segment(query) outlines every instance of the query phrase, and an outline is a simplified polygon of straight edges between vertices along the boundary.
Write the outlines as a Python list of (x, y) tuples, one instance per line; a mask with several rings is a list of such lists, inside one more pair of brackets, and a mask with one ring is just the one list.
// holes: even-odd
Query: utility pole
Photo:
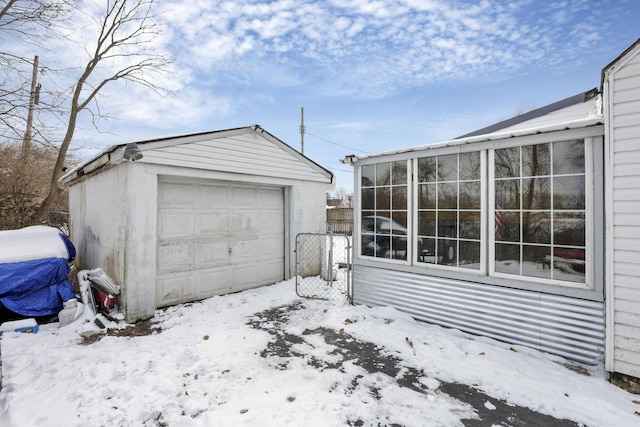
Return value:
[(304, 156), (304, 135), (306, 130), (304, 124), (304, 109), (305, 108), (301, 107), (301, 123), (300, 127), (301, 141), (301, 152)]
[(34, 60), (30, 96), (26, 129), (22, 146), (22, 155), (25, 156), (29, 152), (32, 140), (32, 133), (33, 113), (35, 105), (39, 102), (39, 94), (41, 85), (37, 83), (38, 62), (39, 58), (36, 54)]

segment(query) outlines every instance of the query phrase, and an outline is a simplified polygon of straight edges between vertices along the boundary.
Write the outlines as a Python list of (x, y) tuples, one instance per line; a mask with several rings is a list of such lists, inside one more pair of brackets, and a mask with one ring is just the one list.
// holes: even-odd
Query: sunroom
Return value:
[(604, 353), (603, 254), (603, 124), (600, 97), (595, 89), (450, 141), (354, 158), (357, 210), (354, 267), (354, 302), (393, 306), (422, 320), (539, 349), (585, 363), (596, 363)]

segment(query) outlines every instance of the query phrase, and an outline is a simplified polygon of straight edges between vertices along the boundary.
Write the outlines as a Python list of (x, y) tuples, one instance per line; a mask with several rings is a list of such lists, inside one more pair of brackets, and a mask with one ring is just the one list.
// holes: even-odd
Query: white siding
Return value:
[(188, 138), (182, 144), (178, 139), (173, 141), (172, 145), (155, 147), (151, 143), (148, 151), (144, 149), (144, 157), (141, 162), (163, 165), (167, 165), (244, 174), (320, 182), (327, 182), (327, 176), (321, 172), (309, 162), (304, 162), (301, 157), (293, 150), (289, 150), (281, 144), (275, 143), (262, 135), (254, 132), (248, 132), (239, 134), (223, 136), (214, 134)]
[(636, 46), (611, 67), (605, 82), (605, 90), (607, 114), (608, 171), (606, 188), (608, 208), (607, 217), (608, 226), (607, 279), (608, 318), (607, 333), (607, 359), (606, 364), (609, 371), (640, 377), (640, 46)]

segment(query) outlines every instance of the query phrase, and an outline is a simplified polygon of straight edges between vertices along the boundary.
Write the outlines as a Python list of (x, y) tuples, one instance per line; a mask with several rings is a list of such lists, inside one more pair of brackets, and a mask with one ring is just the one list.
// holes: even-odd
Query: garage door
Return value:
[(158, 193), (158, 254), (156, 303), (158, 307), (234, 292), (284, 280), (284, 198), (283, 189), (278, 187), (253, 186), (214, 181), (196, 181), (160, 179)]

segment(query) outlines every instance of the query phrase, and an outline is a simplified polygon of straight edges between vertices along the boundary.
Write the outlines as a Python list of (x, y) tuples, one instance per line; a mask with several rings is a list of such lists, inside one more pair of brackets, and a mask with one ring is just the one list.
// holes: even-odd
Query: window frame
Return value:
[[(357, 234), (354, 234), (354, 260), (357, 265), (365, 267), (388, 268), (438, 278), (457, 280), (575, 297), (598, 301), (604, 299), (604, 266), (596, 261), (604, 258), (604, 144), (603, 125), (597, 124), (580, 128), (532, 134), (494, 140), (432, 144), (404, 151), (361, 158), (355, 168), (356, 213), (355, 217)], [(493, 159), (489, 159), (489, 153), (494, 149), (566, 141), (581, 140), (585, 145), (585, 258), (586, 264), (585, 283), (571, 282), (505, 274), (492, 274), (490, 270), (495, 254), (495, 237), (492, 232), (494, 224), (491, 220), (495, 214), (494, 202), (495, 192), (493, 177), (489, 177), (490, 170), (494, 168)], [(485, 199), (481, 211), (481, 271), (462, 268), (417, 262), (418, 210), (418, 189), (417, 166), (418, 158), (466, 152), (477, 151), (483, 153), (485, 164), (482, 168), (481, 187)], [(393, 161), (408, 160), (408, 189), (407, 198), (408, 222), (407, 226), (409, 239), (407, 261), (369, 257), (360, 255), (361, 226), (360, 221), (361, 172), (362, 166)]]
[[(496, 242), (495, 233), (487, 232), (488, 252), (488, 275), (494, 277), (565, 287), (592, 290), (594, 289), (593, 273), (594, 269), (594, 246), (593, 235), (595, 210), (594, 205), (594, 158), (593, 154), (594, 144), (589, 138), (577, 138), (556, 140), (534, 144), (519, 144), (512, 147), (526, 147), (538, 145), (577, 141), (582, 141), (584, 145), (585, 184), (584, 188), (585, 194), (585, 282), (574, 282), (550, 278), (543, 278), (499, 272), (495, 270), (496, 250)], [(495, 150), (503, 148), (513, 148), (511, 147), (495, 147), (488, 149), (488, 175), (487, 184), (491, 183), (494, 185), (488, 185), (488, 212), (489, 218), (495, 218), (496, 209), (495, 198)], [(553, 214), (557, 211), (550, 206), (549, 211)], [(523, 178), (521, 173), (519, 178), (522, 183)], [(550, 175), (551, 180), (557, 175)]]
[[(383, 161), (375, 162), (359, 167), (356, 175), (358, 192), (357, 214), (355, 216), (355, 228), (357, 231), (357, 249), (356, 256), (361, 259), (365, 259), (394, 264), (403, 265), (412, 265), (413, 249), (412, 241), (416, 239), (413, 238), (412, 215), (412, 206), (413, 197), (411, 196), (412, 178), (413, 174), (412, 163), (410, 160), (406, 159), (397, 160), (393, 159), (386, 159)], [(406, 239), (407, 239), (405, 259), (390, 258), (367, 255), (363, 255), (361, 245), (363, 234), (366, 235), (369, 233), (363, 233), (362, 224), (363, 213), (362, 204), (362, 170), (364, 166), (376, 165), (390, 163), (392, 168), (394, 162), (403, 161), (405, 162), (407, 174), (404, 186), (406, 191), (406, 213), (407, 217), (406, 232)], [(401, 187), (401, 185), (390, 184), (391, 190), (394, 187)], [(378, 189), (378, 185), (364, 187), (371, 188)], [(393, 213), (394, 209), (391, 206), (388, 212)], [(377, 212), (377, 205), (372, 211)], [(388, 237), (391, 239), (393, 234)]]
[[(486, 243), (483, 238), (486, 234), (487, 222), (486, 218), (487, 190), (487, 150), (471, 150), (464, 152), (458, 151), (452, 152), (436, 152), (418, 156), (412, 159), (413, 169), (415, 172), (412, 182), (412, 199), (416, 208), (412, 210), (413, 228), (416, 232), (412, 234), (413, 240), (413, 252), (412, 265), (420, 267), (425, 267), (435, 270), (449, 271), (454, 270), (463, 273), (475, 276), (487, 276), (487, 252), (485, 249)], [(480, 201), (480, 269), (471, 269), (441, 264), (426, 263), (419, 260), (418, 235), (420, 215), (420, 207), (418, 202), (421, 182), (418, 177), (419, 163), (420, 159), (457, 154), (459, 163), (459, 154), (478, 152), (480, 155), (480, 186), (481, 190)], [(460, 194), (458, 189), (458, 202), (456, 211), (459, 215), (460, 209), (459, 199)], [(460, 242), (459, 228), (455, 240)], [(458, 169), (458, 186), (461, 180), (459, 178), (460, 172)]]

